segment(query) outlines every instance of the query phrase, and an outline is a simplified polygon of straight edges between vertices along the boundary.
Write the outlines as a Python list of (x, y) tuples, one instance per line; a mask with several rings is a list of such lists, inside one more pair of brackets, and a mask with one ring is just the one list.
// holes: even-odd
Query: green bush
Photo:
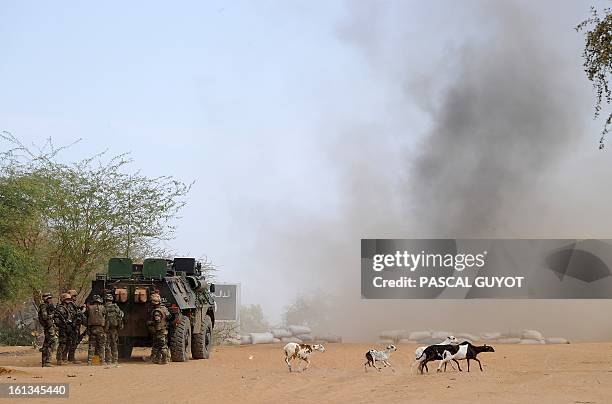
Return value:
[(12, 326), (13, 327), (9, 326), (5, 323), (0, 323), (0, 345), (32, 346), (36, 345), (36, 338), (33, 334), (31, 330), (26, 327), (22, 327), (20, 328)]

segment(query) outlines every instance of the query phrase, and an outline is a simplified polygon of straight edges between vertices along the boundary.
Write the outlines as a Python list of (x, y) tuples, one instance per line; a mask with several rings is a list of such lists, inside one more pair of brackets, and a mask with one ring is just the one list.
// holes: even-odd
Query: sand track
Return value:
[[(462, 361), (464, 372), (452, 371), (436, 374), (434, 365), (430, 367), (431, 372), (425, 375), (411, 374), (409, 366), (416, 346), (402, 344), (392, 358), (396, 373), (389, 370), (364, 372), (363, 355), (370, 345), (362, 344), (329, 344), (325, 353), (315, 353), (310, 370), (303, 373), (289, 373), (283, 361), (282, 345), (264, 345), (215, 348), (212, 359), (163, 366), (146, 363), (140, 358), (148, 351), (135, 349), (135, 358), (116, 369), (78, 365), (44, 368), (39, 367), (40, 354), (32, 348), (0, 347), (0, 366), (13, 372), (3, 372), (1, 382), (65, 382), (70, 383), (70, 402), (106, 403), (111, 401), (135, 403), (199, 403), (206, 398), (219, 402), (364, 402), (384, 402), (388, 403), (411, 402), (462, 403), (486, 402), (507, 403), (612, 403), (612, 343), (585, 343), (581, 344), (538, 346), (498, 345), (495, 353), (482, 354), (483, 373), (474, 362), (470, 374)], [(84, 352), (79, 352), (79, 359), (84, 359)], [(28, 403), (38, 402), (30, 399)]]

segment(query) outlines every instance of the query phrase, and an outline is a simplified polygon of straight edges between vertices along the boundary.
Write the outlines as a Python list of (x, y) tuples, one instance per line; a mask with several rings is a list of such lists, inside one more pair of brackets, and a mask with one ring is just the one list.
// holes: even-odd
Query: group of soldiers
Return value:
[[(96, 355), (100, 358), (100, 364), (118, 367), (118, 334), (124, 323), (124, 313), (115, 302), (112, 294), (106, 294), (103, 302), (101, 295), (93, 295), (90, 304), (79, 307), (75, 302), (77, 290), (70, 290), (60, 295), (60, 303), (56, 306), (53, 302), (53, 297), (51, 293), (45, 293), (42, 297), (43, 302), (40, 306), (38, 311), (39, 321), (44, 330), (44, 342), (41, 350), (43, 367), (50, 367), (53, 353), (56, 352), (57, 365), (71, 363), (76, 364), (80, 363), (75, 358), (75, 351), (86, 333), (89, 337), (87, 364), (91, 366)], [(167, 342), (168, 326), (170, 314), (167, 308), (161, 304), (160, 294), (152, 294), (151, 299), (152, 307), (147, 324), (153, 340), (152, 344), (151, 359), (152, 363), (165, 364), (170, 363), (170, 355)], [(87, 326), (86, 332), (81, 333), (81, 325)]]

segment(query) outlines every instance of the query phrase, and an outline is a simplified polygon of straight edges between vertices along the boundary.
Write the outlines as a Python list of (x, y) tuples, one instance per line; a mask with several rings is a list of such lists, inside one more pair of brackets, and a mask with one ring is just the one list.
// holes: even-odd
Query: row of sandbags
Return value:
[(240, 336), (240, 345), (251, 344), (286, 343), (293, 342), (297, 343), (310, 342), (342, 342), (341, 337), (332, 335), (314, 337), (310, 328), (306, 326), (296, 325), (291, 325), (284, 328), (276, 328), (272, 329), (268, 332), (258, 333), (251, 333)]
[(537, 330), (526, 329), (521, 331), (497, 332), (481, 333), (481, 340), (488, 343), (507, 344), (568, 344), (569, 342), (566, 338), (560, 337), (544, 337), (543, 333)]
[(471, 342), (482, 341), (490, 344), (494, 343), (503, 344), (566, 344), (570, 342), (567, 339), (559, 337), (553, 337), (545, 338), (542, 333), (536, 330), (524, 330), (517, 332), (486, 332), (478, 334), (472, 333), (454, 333), (450, 331), (418, 331), (396, 330), (382, 331), (379, 336), (381, 344), (411, 344), (428, 345), (437, 344), (444, 340), (447, 336), (454, 335), (458, 340)]

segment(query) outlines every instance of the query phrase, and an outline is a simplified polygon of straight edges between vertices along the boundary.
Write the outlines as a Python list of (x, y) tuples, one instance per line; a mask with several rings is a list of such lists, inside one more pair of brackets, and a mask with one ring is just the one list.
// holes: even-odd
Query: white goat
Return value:
[(367, 373), (367, 366), (373, 367), (380, 371), (381, 369), (376, 366), (376, 362), (382, 362), (385, 367), (389, 366), (394, 373), (395, 371), (389, 362), (390, 354), (398, 349), (393, 345), (388, 345), (384, 351), (381, 351), (372, 349), (366, 352), (365, 356), (367, 360), (363, 367)]
[[(411, 365), (411, 373), (415, 366), (420, 364), (424, 359), (423, 353), (427, 346), (420, 346), (415, 351), (415, 361)], [(450, 334), (444, 341), (436, 345), (456, 345), (460, 343), (457, 338)], [(451, 362), (451, 366), (454, 370), (454, 366)]]
[(286, 344), (284, 348), (285, 356), (285, 362), (286, 362), (290, 372), (292, 372), (292, 367), (290, 361), (296, 358), (300, 359), (306, 362), (306, 367), (301, 371), (304, 371), (308, 369), (310, 365), (310, 356), (314, 351), (325, 352), (324, 346), (320, 344), (311, 345), (305, 344), (300, 344), (292, 342)]

